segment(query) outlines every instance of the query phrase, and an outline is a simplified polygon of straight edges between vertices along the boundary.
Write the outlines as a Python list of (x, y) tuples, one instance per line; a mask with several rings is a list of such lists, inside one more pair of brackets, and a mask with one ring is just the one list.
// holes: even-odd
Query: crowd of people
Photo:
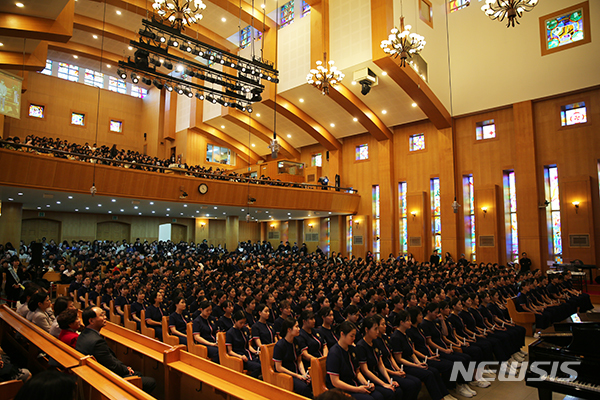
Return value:
[[(141, 311), (145, 310), (146, 325), (155, 329), (156, 337), (162, 339), (160, 320), (168, 315), (170, 333), (187, 345), (186, 324), (192, 321), (194, 341), (207, 347), (209, 359), (219, 363), (216, 335), (218, 331), (226, 332), (226, 351), (231, 356), (240, 358), (251, 376), (260, 378), (259, 350), (261, 345), (275, 343), (273, 354), (275, 370), (292, 376), (296, 393), (312, 398), (311, 377), (308, 371), (311, 359), (326, 356), (327, 388), (340, 390), (359, 400), (416, 399), (423, 383), (433, 400), (453, 400), (455, 394), (468, 398), (476, 394), (475, 388), (486, 388), (496, 372), (490, 369), (477, 370), (470, 376), (451, 379), (451, 373), (457, 364), (486, 361), (508, 362), (506, 369), (515, 374), (526, 356), (524, 349), (525, 329), (513, 323), (506, 308), (506, 300), (513, 298), (518, 309), (535, 313), (537, 328), (544, 328), (578, 311), (583, 313), (593, 308), (589, 296), (574, 289), (568, 272), (552, 275), (551, 283), (539, 269), (520, 272), (514, 268), (490, 263), (454, 262), (451, 256), (432, 258), (433, 262), (418, 262), (409, 254), (380, 260), (320, 252), (308, 253), (306, 247), (281, 243), (276, 249), (267, 242), (241, 242), (233, 252), (204, 243), (141, 242), (47, 242), (43, 240), (43, 265), (27, 265), (21, 261), (31, 250), (22, 242), (18, 250), (8, 244), (0, 249), (0, 265), (6, 273), (6, 298), (19, 314), (86, 354), (90, 354), (90, 344), (101, 340), (100, 332), (113, 299), (116, 312), (123, 317), (125, 305), (130, 305), (131, 318), (141, 324)], [(52, 304), (40, 276), (48, 270), (59, 271), (63, 282), (69, 282), (69, 297), (60, 297)], [(121, 376), (136, 374), (132, 369), (110, 357), (94, 354)], [(73, 302), (84, 303), (86, 295), (91, 303), (101, 305), (87, 307), (80, 322)], [(145, 380), (144, 389), (151, 391), (155, 383)]]
[(265, 175), (255, 178), (250, 178), (226, 168), (216, 168), (197, 165), (193, 166), (183, 163), (173, 155), (169, 160), (142, 154), (132, 150), (118, 149), (115, 144), (111, 147), (104, 145), (99, 146), (95, 143), (91, 144), (87, 143), (83, 144), (70, 143), (66, 140), (58, 138), (51, 138), (28, 135), (23, 142), (16, 136), (7, 138), (4, 142), (0, 142), (0, 148), (30, 152), (36, 154), (50, 155), (54, 157), (78, 161), (145, 171), (163, 173), (171, 168), (183, 169), (187, 170), (186, 175), (206, 179), (214, 179), (227, 181), (276, 186), (303, 188), (311, 187), (293, 182), (285, 182)]

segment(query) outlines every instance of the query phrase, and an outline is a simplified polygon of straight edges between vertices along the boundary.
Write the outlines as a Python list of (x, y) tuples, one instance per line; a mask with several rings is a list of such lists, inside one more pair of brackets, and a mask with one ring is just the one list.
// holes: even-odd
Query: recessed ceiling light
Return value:
[(209, 214), (206, 214), (206, 217), (209, 217)]
[(142, 215), (141, 211), (140, 213), (139, 211), (138, 215)]
[(329, 216), (330, 215), (333, 213), (329, 212)]
[[(89, 210), (89, 207), (85, 207), (86, 210)], [(48, 207), (49, 207), (49, 206), (48, 205)]]
[(75, 59), (78, 59), (78, 56), (77, 55), (73, 55), (74, 60)]
[(120, 209), (120, 212), (124, 212), (124, 209)]
[(18, 196), (23, 196), (23, 194), (24, 193), (20, 192), (19, 191)]
[(387, 76), (387, 72), (385, 71), (383, 71), (382, 74), (382, 76)]
[(290, 138), (293, 136), (291, 134), (287, 134), (287, 137)]
[(264, 212), (268, 214), (269, 212), (270, 211), (266, 211)]
[(183, 216), (183, 213), (181, 213), (179, 214)]
[(111, 68), (111, 65), (109, 64), (105, 65), (108, 67), (106, 68)]
[(97, 35), (93, 35), (94, 40), (95, 39), (98, 39), (98, 36)]
[(138, 206), (134, 206), (134, 209), (138, 209)]
[(68, 199), (73, 199), (73, 196), (68, 196)]
[(168, 211), (170, 211), (170, 208), (165, 209)]
[(225, 126), (223, 125), (221, 125), (221, 129), (225, 129)]
[(263, 9), (267, 6), (264, 4), (265, 3), (261, 4), (261, 8)]
[(241, 209), (242, 213), (245, 209)]
[(78, 210), (80, 209), (75, 209), (76, 212), (80, 211)]
[(169, 215), (167, 212), (166, 216), (168, 217)]
[(16, 5), (16, 6), (20, 8), (24, 7), (24, 4), (20, 2), (18, 2), (14, 4)]
[(387, 111), (386, 110), (382, 110), (382, 114), (387, 114)]
[(351, 83), (352, 85), (356, 85), (358, 83), (356, 81), (352, 81)]
[(291, 213), (287, 213), (287, 215), (291, 215)]
[(14, 199), (9, 197), (8, 199), (9, 201), (13, 201)]
[(119, 10), (117, 10), (116, 13), (117, 15), (121, 15), (123, 13)]
[(303, 97), (302, 99), (301, 97), (299, 100), (300, 103), (303, 103), (304, 101)]
[(196, 210), (196, 213), (199, 213), (199, 210)]
[(153, 209), (152, 213), (154, 214), (155, 212)]
[(128, 50), (133, 50), (133, 47), (132, 46), (128, 46)]
[(359, 120), (355, 117), (354, 119), (353, 117), (353, 121), (356, 122)]
[(255, 144), (254, 143), (250, 146), (255, 147)]
[(110, 200), (114, 203), (115, 201), (116, 203), (116, 199), (115, 199)]
[(262, 114), (258, 113), (257, 112), (256, 117), (260, 117), (261, 115)]
[(61, 202), (59, 201), (57, 201), (56, 204), (61, 204)]
[(37, 208), (38, 210), (41, 209), (41, 206), (38, 206)]
[(412, 107), (417, 107), (417, 103), (413, 102), (412, 105)]
[(221, 19), (222, 22), (226, 22), (226, 18), (224, 17), (222, 18)]
[(332, 128), (336, 126), (334, 125), (336, 124), (332, 123), (330, 125)]
[(98, 204), (98, 207), (102, 207), (102, 204)]
[(223, 215), (226, 215), (226, 212), (223, 212)]
[(219, 208), (215, 206), (214, 208), (215, 210)]
[(113, 212), (109, 210), (108, 213), (111, 214)]
[(151, 201), (149, 204), (152, 205), (154, 205), (154, 202)]

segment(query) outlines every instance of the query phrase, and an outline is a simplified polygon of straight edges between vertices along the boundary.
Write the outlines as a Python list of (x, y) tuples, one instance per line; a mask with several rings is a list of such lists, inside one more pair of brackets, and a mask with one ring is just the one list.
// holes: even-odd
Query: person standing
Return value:
[(520, 272), (526, 272), (531, 270), (532, 263), (530, 259), (527, 257), (527, 253), (523, 251), (522, 256), (519, 261), (520, 267), (521, 267)]

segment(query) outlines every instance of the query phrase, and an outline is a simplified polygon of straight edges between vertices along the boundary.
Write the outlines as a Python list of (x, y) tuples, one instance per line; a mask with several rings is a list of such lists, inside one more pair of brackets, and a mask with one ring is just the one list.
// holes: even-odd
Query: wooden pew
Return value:
[(263, 381), (284, 389), (289, 391), (293, 391), (294, 384), (292, 376), (284, 373), (279, 373), (274, 370), (273, 351), (275, 344), (262, 345), (260, 349), (260, 358)]
[(226, 396), (227, 399), (262, 400), (270, 399), (275, 400), (301, 400), (305, 398), (294, 393), (256, 379), (197, 356), (183, 350), (183, 346), (175, 346), (164, 354), (164, 361), (166, 374), (165, 381), (165, 400), (185, 400), (191, 398), (209, 398), (210, 392), (204, 393), (199, 397), (197, 391), (204, 392), (205, 385)]
[(186, 326), (186, 330), (188, 346), (188, 352), (205, 359), (208, 359), (207, 351), (207, 347), (203, 345), (196, 343), (193, 336), (193, 323), (189, 322)]
[(140, 377), (134, 377), (133, 382), (128, 378), (123, 379), (100, 364), (90, 356), (82, 358), (80, 366), (72, 369), (72, 371), (78, 378), (78, 385), (80, 392), (86, 400), (101, 400), (105, 399), (112, 400), (130, 399), (149, 400), (155, 399), (143, 391), (136, 383), (141, 383)]
[(163, 316), (162, 321), (161, 320), (162, 326), (163, 342), (167, 344), (172, 346), (176, 346), (179, 345), (179, 337), (175, 335), (170, 334), (169, 325), (169, 317), (167, 316)]
[(521, 312), (517, 311), (514, 298), (509, 298), (507, 301), (507, 308), (510, 316), (515, 324), (524, 327), (526, 330), (526, 336), (533, 336), (533, 325), (535, 322), (535, 314), (530, 312)]
[(316, 397), (322, 393), (328, 390), (326, 386), (326, 358), (328, 357), (324, 356), (319, 358), (313, 358), (311, 361), (311, 378), (312, 382), (313, 396)]
[(132, 319), (131, 314), (131, 307), (129, 304), (125, 304), (127, 305), (124, 305), (124, 324), (125, 328), (129, 329), (135, 332), (137, 332), (137, 326), (136, 321)]
[(110, 307), (109, 320), (111, 322), (118, 325), (121, 325), (121, 317), (115, 310), (114, 300), (110, 300), (109, 307)]
[(68, 292), (69, 284), (57, 284), (56, 287), (56, 293), (57, 297), (60, 296), (68, 296)]
[(20, 380), (11, 380), (0, 383), (0, 400), (13, 400), (16, 395), (20, 389), (23, 385), (23, 382)]
[(146, 319), (145, 310), (141, 310), (141, 333), (146, 336), (150, 338), (155, 339), (155, 330), (152, 328), (148, 327), (146, 323)]
[(240, 358), (236, 357), (229, 356), (227, 353), (226, 344), (226, 336), (225, 332), (217, 332), (217, 342), (218, 346), (219, 360), (220, 364), (237, 372), (244, 373), (244, 369), (243, 362)]

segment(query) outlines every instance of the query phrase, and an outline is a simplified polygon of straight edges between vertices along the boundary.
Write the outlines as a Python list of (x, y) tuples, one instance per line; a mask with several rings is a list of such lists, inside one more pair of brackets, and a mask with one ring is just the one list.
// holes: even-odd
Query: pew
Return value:
[(136, 332), (137, 330), (137, 325), (136, 321), (132, 319), (131, 314), (131, 308), (129, 304), (125, 304), (127, 305), (124, 305), (124, 327), (128, 329)]
[(262, 370), (263, 381), (284, 389), (292, 392), (294, 387), (293, 377), (288, 374), (276, 372), (274, 368), (273, 351), (275, 344), (261, 345), (260, 352), (261, 372)]
[(23, 385), (23, 382), (20, 380), (11, 380), (0, 383), (0, 400), (12, 400), (16, 395), (20, 389)]
[(194, 323), (190, 322), (186, 324), (186, 331), (188, 346), (188, 352), (193, 354), (202, 358), (208, 359), (207, 351), (207, 347), (203, 345), (196, 343), (193, 336), (193, 324)]
[(203, 392), (205, 385), (226, 396), (227, 399), (262, 400), (270, 399), (275, 400), (301, 400), (305, 398), (294, 393), (251, 377), (182, 350), (184, 346), (176, 346), (165, 352), (164, 359), (166, 374), (165, 391), (166, 395), (165, 400), (185, 400), (191, 398), (210, 398), (209, 392), (204, 396), (198, 396), (198, 391)]
[(535, 322), (535, 314), (528, 312), (521, 312), (517, 311), (515, 303), (513, 298), (509, 298), (507, 301), (507, 308), (510, 316), (515, 324), (524, 327), (526, 330), (526, 336), (533, 336), (533, 325)]
[(179, 345), (179, 337), (170, 333), (169, 326), (169, 317), (167, 316), (163, 316), (161, 323), (162, 323), (163, 341), (165, 343), (172, 346), (176, 346)]
[(56, 287), (56, 293), (57, 297), (60, 296), (68, 296), (68, 292), (69, 284), (57, 284)]
[(115, 310), (114, 300), (110, 300), (109, 306), (110, 310), (109, 315), (109, 321), (115, 324), (120, 325), (121, 325), (121, 317)]
[(146, 336), (153, 339), (155, 338), (155, 332), (153, 328), (148, 327), (146, 323), (146, 319), (145, 310), (142, 310), (140, 320), (141, 318), (141, 333)]
[(323, 355), (323, 357), (311, 359), (311, 378), (312, 382), (313, 396), (316, 397), (322, 393), (328, 390), (326, 386), (326, 361), (327, 357)]
[(226, 336), (225, 332), (217, 332), (217, 342), (218, 346), (219, 360), (220, 364), (226, 367), (238, 372), (243, 373), (245, 372), (243, 362), (240, 358), (228, 355), (226, 347)]

